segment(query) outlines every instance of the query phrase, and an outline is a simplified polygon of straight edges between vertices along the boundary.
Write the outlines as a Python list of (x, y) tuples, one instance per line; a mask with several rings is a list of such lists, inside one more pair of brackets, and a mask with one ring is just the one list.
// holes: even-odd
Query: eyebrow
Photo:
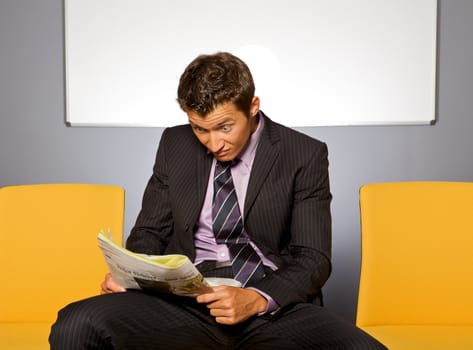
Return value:
[[(217, 128), (229, 123), (234, 123), (234, 120), (230, 118), (226, 118), (214, 126), (213, 128)], [(208, 129), (196, 123), (191, 120), (189, 120), (189, 124), (193, 127), (198, 127), (205, 130), (209, 130)]]

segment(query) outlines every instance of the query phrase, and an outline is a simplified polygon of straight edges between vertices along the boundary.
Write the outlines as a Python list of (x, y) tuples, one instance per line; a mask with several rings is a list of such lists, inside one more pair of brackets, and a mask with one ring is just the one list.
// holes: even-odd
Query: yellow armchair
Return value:
[(51, 325), (56, 319), (57, 311), (70, 302), (90, 296), (99, 294), (100, 284), (107, 270), (106, 265), (99, 249), (96, 236), (100, 230), (111, 230), (115, 241), (122, 243), (124, 200), (124, 190), (117, 186), (78, 184), (49, 184), (16, 186), (0, 188), (0, 276), (1, 280), (0, 297), (0, 349), (16, 350), (23, 349), (49, 349), (48, 338)]
[(447, 182), (403, 182), (364, 185), (360, 190), (360, 201), (362, 244), (362, 259), (356, 324), (382, 342), (391, 350), (456, 349), (473, 349), (473, 183)]

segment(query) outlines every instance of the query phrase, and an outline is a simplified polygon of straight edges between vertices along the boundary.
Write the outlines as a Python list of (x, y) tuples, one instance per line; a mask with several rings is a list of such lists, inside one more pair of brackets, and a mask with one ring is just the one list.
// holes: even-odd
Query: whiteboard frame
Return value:
[[(285, 34), (280, 32), (277, 40), (245, 34), (234, 38), (235, 42), (222, 44), (222, 39), (213, 42), (196, 44), (184, 53), (185, 45), (177, 45), (166, 34), (154, 48), (158, 53), (150, 53), (150, 41), (160, 35), (135, 31), (127, 38), (127, 28), (158, 29), (153, 18), (144, 20), (138, 16), (148, 13), (156, 13), (156, 9), (146, 10), (147, 6), (156, 6), (162, 0), (65, 0), (66, 124), (72, 126), (164, 127), (188, 122), (186, 116), (179, 108), (174, 96), (180, 73), (197, 54), (224, 51), (233, 52), (247, 62), (254, 75), (257, 89), (256, 93), (262, 100), (262, 110), (274, 120), (292, 127), (360, 125), (431, 125), (436, 121), (437, 69), (437, 0), (358, 0), (356, 8), (346, 9), (346, 12), (358, 11), (356, 15), (342, 12), (337, 6), (355, 3), (350, 0), (338, 0), (330, 2), (335, 8), (325, 10), (334, 17), (342, 17), (344, 22), (321, 32), (328, 35), (306, 35), (306, 39), (317, 39), (311, 50), (320, 50), (312, 55), (313, 71), (308, 71), (310, 65), (303, 66), (305, 50), (309, 47), (307, 41), (299, 45), (289, 42), (291, 38), (299, 40), (297, 32)], [(411, 59), (408, 55), (400, 56), (401, 65), (395, 67), (393, 62), (387, 62), (392, 71), (376, 71), (377, 62), (367, 52), (377, 56), (391, 47), (386, 46), (379, 49), (370, 45), (375, 41), (383, 45), (383, 34), (378, 33), (386, 23), (399, 21), (401, 17), (392, 19), (382, 18), (388, 13), (386, 7), (406, 11), (422, 3), (430, 12), (422, 24), (416, 23), (420, 13), (409, 15), (401, 14), (407, 28), (416, 25), (423, 36), (416, 37), (416, 31), (405, 31), (404, 36), (388, 39), (397, 43), (396, 49), (402, 50), (402, 45), (414, 47), (423, 46), (423, 51)], [(299, 18), (309, 11), (293, 6), (284, 9), (284, 0), (271, 0), (275, 9), (279, 5), (279, 22), (273, 23), (259, 11), (248, 21), (260, 20), (262, 26), (275, 27), (284, 18)], [(367, 29), (368, 39), (352, 44), (358, 29), (371, 20), (378, 26), (371, 31)], [(166, 83), (160, 92), (152, 83), (167, 74), (165, 69), (176, 61), (180, 62), (171, 76), (163, 79)], [(291, 44), (291, 56), (265, 45), (270, 41), (277, 43), (278, 39)], [(333, 27), (350, 36), (349, 28), (354, 28), (353, 39), (339, 45)], [(199, 6), (194, 6), (185, 16), (185, 22), (199, 17)], [(210, 6), (214, 0), (195, 2), (188, 0), (176, 0), (174, 4), (206, 4)], [(364, 72), (359, 66), (346, 67), (349, 61), (369, 61)], [(382, 15), (373, 15), (366, 21), (357, 15), (376, 10), (383, 10)], [(183, 27), (182, 22), (172, 31), (194, 32), (195, 26)], [(165, 25), (169, 27), (177, 13), (183, 14), (182, 6), (174, 10)], [(328, 3), (320, 0), (294, 0), (306, 5)], [(301, 76), (310, 76), (309, 81), (328, 80), (302, 86)], [(410, 73), (403, 81), (396, 81), (406, 66)], [(144, 71), (131, 74), (143, 61)], [(235, 2), (218, 0), (220, 4), (235, 6)], [(251, 0), (248, 4), (264, 4), (265, 0)], [(315, 23), (323, 22), (324, 16), (318, 13)], [(288, 74), (288, 70), (298, 70), (307, 74)], [(116, 27), (117, 37), (105, 28)], [(346, 51), (354, 53), (351, 58), (341, 57)], [(143, 60), (143, 56), (153, 56), (155, 60)], [(353, 81), (342, 80), (348, 76), (356, 77)], [(126, 115), (110, 120), (125, 110)], [(223, 30), (222, 36), (230, 36), (235, 30), (227, 33)], [(328, 73), (316, 67), (326, 66)], [(296, 63), (282, 65), (290, 59)], [(394, 81), (395, 88), (390, 89), (390, 81)], [(117, 5), (123, 5), (123, 11), (116, 9)], [(353, 18), (357, 26), (348, 23)], [(165, 67), (162, 73), (155, 67)], [(142, 48), (137, 39), (143, 38)], [(336, 61), (335, 68), (327, 65)], [(390, 56), (377, 63), (388, 61)], [(379, 76), (379, 81), (370, 85)], [(112, 2), (116, 8), (110, 10)], [(415, 61), (417, 66), (409, 67)], [(114, 94), (114, 89), (122, 92)], [(128, 20), (135, 15), (134, 21)]]

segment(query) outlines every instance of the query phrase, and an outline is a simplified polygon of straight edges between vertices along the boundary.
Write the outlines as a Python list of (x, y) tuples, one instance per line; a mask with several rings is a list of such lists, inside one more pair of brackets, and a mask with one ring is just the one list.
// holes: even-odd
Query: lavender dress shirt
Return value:
[[(217, 244), (214, 235), (212, 227), (212, 209), (213, 187), (213, 176), (216, 162), (215, 158), (213, 161), (203, 206), (197, 225), (197, 229), (194, 235), (194, 241), (196, 252), (196, 257), (194, 262), (195, 266), (205, 260), (210, 260), (219, 262), (223, 264), (230, 263), (231, 260), (228, 248), (225, 244)], [(264, 125), (264, 119), (259, 115), (259, 122), (256, 130), (251, 136), (247, 146), (239, 156), (240, 161), (232, 167), (231, 171), (241, 213), (244, 213), (243, 202), (244, 204), (251, 170), (255, 156), (256, 149), (258, 145)], [(278, 267), (264, 256), (258, 247), (250, 240), (250, 243), (260, 257), (264, 265), (275, 271)], [(268, 295), (254, 288), (249, 288), (256, 290), (268, 300), (268, 307), (262, 314), (272, 312), (278, 308), (277, 303)]]

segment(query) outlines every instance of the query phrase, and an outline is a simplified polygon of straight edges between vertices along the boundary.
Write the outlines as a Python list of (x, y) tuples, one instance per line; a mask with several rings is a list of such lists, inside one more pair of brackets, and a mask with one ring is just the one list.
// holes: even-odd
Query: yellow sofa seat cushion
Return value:
[(0, 323), (0, 349), (11, 350), (48, 350), (49, 348), (48, 338), (51, 327), (51, 323)]
[(49, 349), (48, 338), (52, 324), (56, 319), (58, 310), (71, 302), (98, 294), (107, 269), (104, 259), (98, 247), (97, 235), (100, 230), (111, 230), (117, 243), (122, 244), (124, 204), (124, 189), (118, 186), (87, 184), (41, 184), (37, 185), (11, 186), (0, 188), (0, 271), (2, 279), (2, 285), (0, 289), (0, 350), (26, 349), (31, 350)]
[(473, 349), (473, 326), (437, 326), (431, 325), (413, 326), (405, 325), (399, 326), (366, 326), (361, 328), (379, 340), (391, 350), (447, 350), (451, 349), (460, 350), (469, 350)]
[(123, 230), (124, 192), (121, 187), (115, 186), (84, 184), (47, 184), (4, 187), (0, 189), (0, 272), (4, 283), (0, 289), (0, 323), (33, 323), (52, 322), (56, 319), (57, 311), (72, 301), (99, 294), (101, 283), (107, 270), (105, 262), (98, 246), (97, 235), (100, 230), (110, 230), (115, 234), (114, 239), (121, 244), (121, 237)]

